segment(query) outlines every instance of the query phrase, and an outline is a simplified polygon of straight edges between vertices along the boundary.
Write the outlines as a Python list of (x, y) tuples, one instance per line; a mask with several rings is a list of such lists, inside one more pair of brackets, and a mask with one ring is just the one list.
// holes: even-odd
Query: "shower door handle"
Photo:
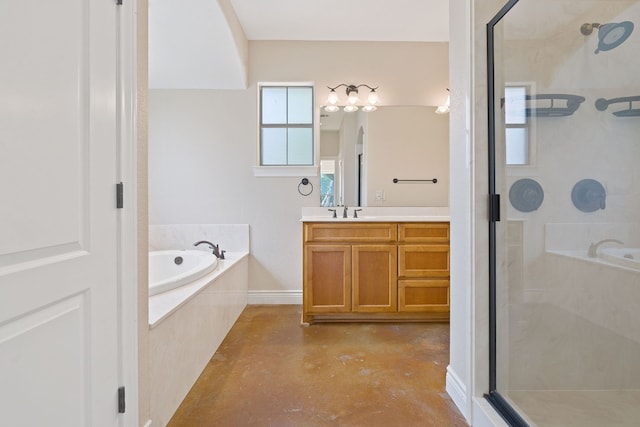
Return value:
[(500, 221), (500, 194), (489, 194), (489, 222), (496, 222)]

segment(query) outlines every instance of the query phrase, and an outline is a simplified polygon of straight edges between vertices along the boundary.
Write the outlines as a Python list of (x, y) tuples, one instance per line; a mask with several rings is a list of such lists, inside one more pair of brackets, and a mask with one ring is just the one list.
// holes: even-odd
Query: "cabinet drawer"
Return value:
[(304, 242), (350, 243), (373, 242), (396, 242), (397, 236), (397, 232), (395, 224), (385, 223), (361, 223), (357, 224), (343, 223), (304, 223)]
[(399, 258), (398, 274), (402, 277), (449, 277), (449, 245), (398, 245)]
[(402, 223), (398, 225), (398, 240), (402, 243), (448, 243), (450, 239), (450, 232), (449, 223)]
[(449, 311), (449, 280), (398, 280), (398, 312), (413, 312), (420, 311), (445, 312)]

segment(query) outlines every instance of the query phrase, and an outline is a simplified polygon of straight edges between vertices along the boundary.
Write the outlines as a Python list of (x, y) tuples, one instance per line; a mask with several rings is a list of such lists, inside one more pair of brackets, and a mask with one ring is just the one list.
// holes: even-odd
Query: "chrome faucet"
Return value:
[(588, 252), (588, 257), (595, 258), (597, 255), (597, 249), (601, 244), (609, 242), (612, 242), (620, 244), (625, 244), (621, 241), (616, 239), (604, 239), (594, 243), (592, 242), (589, 247)]
[(224, 250), (220, 251), (219, 246), (220, 245), (215, 245), (208, 241), (206, 241), (202, 240), (204, 241), (199, 241), (193, 244), (197, 247), (201, 244), (207, 244), (212, 251), (213, 254), (219, 259), (225, 259), (224, 253), (227, 252)]
[(343, 218), (347, 218), (348, 217), (347, 212), (348, 208), (345, 204), (343, 211), (343, 215), (342, 216)]

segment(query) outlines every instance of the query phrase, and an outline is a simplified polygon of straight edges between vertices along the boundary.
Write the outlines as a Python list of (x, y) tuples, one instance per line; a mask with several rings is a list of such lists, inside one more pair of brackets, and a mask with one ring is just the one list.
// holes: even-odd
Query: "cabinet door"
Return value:
[(342, 313), (351, 311), (351, 245), (316, 245), (310, 244), (305, 246), (304, 253), (304, 277), (303, 281), (304, 313)]
[(449, 245), (439, 245), (441, 244), (429, 245), (399, 245), (399, 276), (404, 277), (449, 277)]
[(352, 262), (352, 278), (353, 312), (397, 312), (397, 252), (396, 245), (353, 245), (352, 250), (353, 257)]
[(449, 312), (449, 280), (425, 279), (420, 280), (398, 280), (398, 287), (399, 299), (398, 308), (399, 312)]

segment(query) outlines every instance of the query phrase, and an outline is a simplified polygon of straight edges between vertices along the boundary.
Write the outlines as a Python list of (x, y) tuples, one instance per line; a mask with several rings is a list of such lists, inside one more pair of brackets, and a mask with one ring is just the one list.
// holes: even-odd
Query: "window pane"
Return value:
[(521, 86), (515, 87), (505, 87), (505, 124), (526, 124), (526, 88)]
[(287, 165), (287, 132), (286, 128), (264, 128), (262, 131), (262, 154), (261, 165)]
[(284, 87), (281, 88), (265, 87), (262, 90), (262, 124), (286, 124), (287, 120), (287, 89)]
[(527, 132), (527, 128), (506, 128), (506, 164), (511, 165), (524, 165), (529, 163), (529, 148)]
[(288, 131), (288, 164), (293, 165), (313, 165), (313, 130), (310, 128), (290, 128)]
[(290, 87), (289, 90), (288, 122), (291, 124), (312, 124), (313, 112), (312, 105), (313, 107), (312, 88), (308, 87)]

